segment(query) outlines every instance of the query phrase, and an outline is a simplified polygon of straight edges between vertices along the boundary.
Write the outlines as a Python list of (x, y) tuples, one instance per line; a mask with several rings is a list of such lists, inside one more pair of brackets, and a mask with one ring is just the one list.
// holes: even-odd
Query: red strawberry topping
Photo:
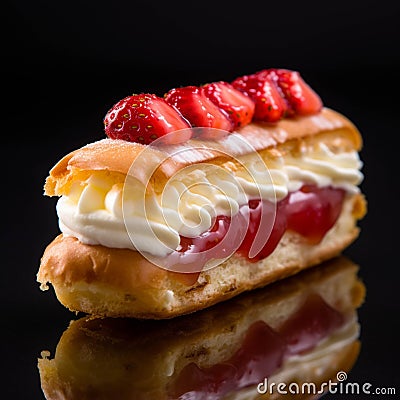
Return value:
[(203, 88), (195, 86), (189, 86), (172, 89), (165, 96), (166, 102), (176, 107), (181, 113), (193, 126), (200, 127), (206, 127), (219, 129), (227, 131), (233, 131), (233, 122), (228, 118), (227, 114), (216, 105), (206, 96)]
[(238, 128), (247, 124), (250, 123), (254, 115), (255, 105), (254, 101), (249, 97), (240, 91), (236, 89), (230, 84), (223, 81), (208, 84), (203, 87), (206, 96), (221, 109), (227, 113), (229, 118), (234, 124), (234, 128)]
[(267, 70), (261, 71), (256, 75), (267, 76), (275, 82), (278, 86), (294, 113), (301, 115), (308, 115), (318, 113), (322, 107), (322, 102), (319, 96), (305, 82), (297, 71), (292, 71), (284, 69), (271, 69)]
[(304, 81), (298, 72), (284, 69), (265, 69), (250, 75), (245, 75), (234, 80), (231, 84), (223, 81), (209, 83), (203, 86), (189, 86), (171, 89), (162, 99), (152, 94), (143, 94), (130, 96), (121, 100), (110, 109), (104, 119), (105, 131), (110, 138), (149, 144), (157, 139), (162, 138), (161, 143), (168, 144), (177, 144), (188, 140), (192, 137), (215, 140), (219, 140), (237, 128), (243, 127), (253, 120), (274, 123), (285, 117), (317, 114), (323, 107), (321, 99)]
[(282, 97), (275, 83), (266, 75), (256, 74), (242, 76), (236, 79), (232, 83), (233, 87), (243, 92), (253, 99), (255, 103), (255, 107), (254, 120), (266, 122), (277, 122), (283, 117), (287, 109), (286, 103)]
[(113, 139), (122, 139), (127, 141), (148, 144), (159, 138), (163, 137), (163, 144), (173, 144), (185, 142), (190, 139), (191, 135), (190, 125), (177, 110), (163, 99), (153, 94), (139, 94), (126, 97), (118, 102), (109, 110), (104, 119), (105, 131), (107, 136)]

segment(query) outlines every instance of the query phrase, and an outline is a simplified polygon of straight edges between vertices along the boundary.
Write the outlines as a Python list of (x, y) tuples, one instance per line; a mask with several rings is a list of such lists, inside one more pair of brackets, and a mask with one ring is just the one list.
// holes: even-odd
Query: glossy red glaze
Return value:
[(323, 339), (342, 326), (345, 320), (344, 316), (325, 302), (319, 294), (311, 293), (299, 309), (276, 331), (272, 329), (264, 322), (260, 320), (252, 324), (248, 329), (240, 348), (227, 361), (204, 368), (200, 368), (193, 362), (185, 366), (169, 388), (169, 398), (189, 398), (193, 400), (206, 399), (210, 400), (217, 399), (230, 392), (261, 382), (264, 378), (272, 375), (280, 368), (285, 358), (291, 355), (296, 355), (312, 349)]

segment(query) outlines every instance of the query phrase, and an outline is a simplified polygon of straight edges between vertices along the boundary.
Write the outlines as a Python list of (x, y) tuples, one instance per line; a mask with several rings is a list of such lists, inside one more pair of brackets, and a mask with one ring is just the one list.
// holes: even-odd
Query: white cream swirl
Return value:
[(306, 150), (295, 156), (289, 155), (282, 156), (266, 163), (255, 153), (236, 158), (244, 168), (239, 168), (233, 172), (213, 164), (204, 163), (192, 165), (181, 170), (168, 181), (161, 194), (154, 194), (145, 193), (145, 186), (138, 181), (129, 177), (125, 183), (114, 183), (110, 178), (100, 177), (94, 174), (87, 181), (74, 183), (68, 195), (60, 197), (57, 207), (60, 229), (67, 236), (74, 236), (84, 243), (97, 244), (115, 248), (126, 248), (150, 253), (155, 256), (165, 256), (180, 246), (180, 235), (194, 238), (211, 228), (215, 215), (234, 215), (239, 211), (239, 207), (253, 198), (262, 198), (274, 201), (282, 199), (291, 191), (297, 190), (304, 184), (313, 184), (320, 187), (329, 186), (342, 188), (349, 192), (354, 193), (358, 191), (357, 186), (364, 178), (360, 170), (362, 165), (357, 152), (335, 153), (322, 143), (314, 151)]
[(265, 179), (265, 167), (261, 159), (254, 159), (253, 155), (244, 156), (240, 158), (243, 163), (247, 168), (254, 180), (248, 180), (248, 173), (244, 170), (238, 171), (237, 178), (247, 195), (251, 196), (260, 197), (273, 201), (275, 198), (279, 200), (287, 196), (288, 192), (299, 190), (305, 183), (315, 185), (319, 187), (330, 186), (344, 189), (351, 193), (355, 193), (359, 191), (357, 185), (361, 183), (363, 176), (360, 170), (362, 167), (362, 163), (357, 152), (354, 151), (335, 154), (326, 144), (320, 143), (314, 151), (310, 152), (304, 149), (297, 156), (286, 155), (282, 157), (278, 157), (271, 161), (269, 160), (266, 164), (270, 174), (271, 180)]

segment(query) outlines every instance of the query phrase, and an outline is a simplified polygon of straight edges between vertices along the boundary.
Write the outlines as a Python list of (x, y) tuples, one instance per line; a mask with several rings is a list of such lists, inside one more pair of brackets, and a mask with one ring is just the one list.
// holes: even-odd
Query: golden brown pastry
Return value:
[(324, 108), (317, 114), (283, 119), (274, 125), (254, 122), (219, 140), (192, 139), (182, 144), (154, 146), (118, 140), (106, 139), (90, 144), (67, 155), (51, 170), (45, 186), (46, 195), (61, 196), (57, 206), (62, 233), (46, 248), (37, 277), (43, 290), (51, 283), (60, 302), (70, 309), (97, 315), (149, 318), (167, 318), (201, 309), (246, 291), (286, 277), (338, 254), (358, 236), (357, 222), (365, 213), (365, 202), (357, 186), (362, 181), (361, 164), (358, 155), (361, 145), (361, 135), (352, 123), (337, 112)]
[[(72, 322), (59, 341), (53, 358), (45, 351), (39, 361), (41, 385), (47, 399), (136, 399), (251, 399), (260, 398), (258, 391), (265, 391), (264, 383), (291, 383), (313, 382), (319, 391), (324, 382), (335, 381), (338, 371), (349, 372), (357, 357), (360, 345), (358, 341), (359, 329), (356, 310), (364, 300), (365, 288), (357, 276), (358, 267), (347, 258), (341, 257), (326, 262), (320, 266), (264, 288), (246, 294), (198, 313), (164, 321), (147, 321), (141, 320), (85, 317)], [(270, 386), (264, 398), (278, 398), (278, 393)], [(308, 399), (314, 396), (301, 396)], [(290, 394), (289, 398), (298, 398)]]

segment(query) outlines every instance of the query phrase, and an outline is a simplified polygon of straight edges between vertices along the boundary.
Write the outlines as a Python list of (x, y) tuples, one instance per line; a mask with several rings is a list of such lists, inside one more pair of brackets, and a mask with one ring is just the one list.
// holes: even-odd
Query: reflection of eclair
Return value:
[[(361, 135), (351, 122), (341, 115), (329, 109), (324, 108), (314, 113), (299, 113), (270, 124), (256, 119), (234, 129), (233, 133), (219, 137), (210, 127), (181, 129), (169, 139), (163, 136), (160, 145), (135, 143), (119, 139), (106, 139), (90, 144), (67, 155), (52, 169), (45, 185), (46, 195), (61, 196), (57, 208), (62, 234), (46, 248), (37, 278), (45, 289), (47, 282), (52, 283), (59, 300), (70, 309), (99, 315), (164, 318), (198, 310), (243, 292), (283, 278), (338, 254), (355, 239), (359, 231), (355, 222), (365, 214), (365, 202), (357, 186), (362, 181), (361, 164), (357, 153), (361, 146)], [(175, 112), (174, 119), (180, 118), (175, 108), (148, 95), (138, 95), (126, 99), (110, 111), (108, 128), (127, 129), (127, 133), (138, 130), (141, 122), (161, 109), (163, 115), (143, 128), (149, 130)], [(174, 102), (174, 107), (181, 106), (175, 89), (166, 99)], [(199, 96), (198, 90), (190, 89), (192, 96)], [(185, 101), (181, 111), (187, 113)]]
[[(357, 358), (359, 347), (356, 309), (363, 301), (365, 288), (357, 276), (357, 266), (347, 259), (342, 257), (323, 263), (320, 268), (304, 272), (283, 282), (238, 297), (230, 301), (192, 315), (165, 321), (141, 321), (129, 319), (82, 319), (72, 322), (59, 341), (54, 359), (44, 358), (38, 359), (42, 387), (47, 399), (149, 399), (215, 399), (228, 398), (249, 399), (258, 398), (257, 386), (262, 393), (267, 389), (259, 383), (267, 383), (271, 397), (275, 399), (276, 391), (271, 384), (285, 383), (287, 389), (292, 381), (300, 387), (305, 382), (315, 384), (315, 393), (326, 390), (329, 380), (335, 381), (338, 371), (348, 372)], [(292, 385), (290, 390), (298, 390)]]

